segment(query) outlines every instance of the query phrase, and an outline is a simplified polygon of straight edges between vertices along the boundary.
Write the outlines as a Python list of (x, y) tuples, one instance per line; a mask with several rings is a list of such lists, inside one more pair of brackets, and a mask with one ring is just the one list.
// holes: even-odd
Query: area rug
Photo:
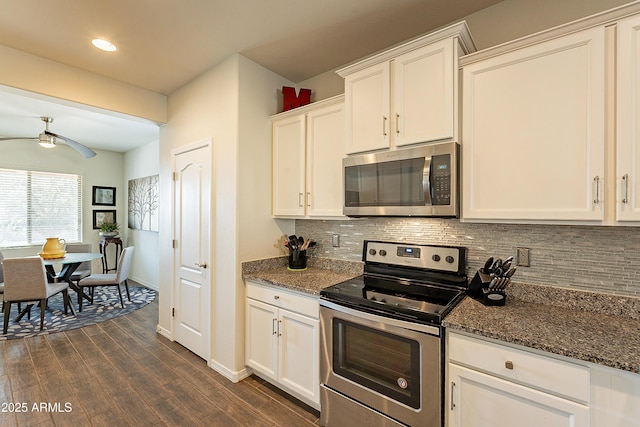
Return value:
[[(77, 293), (70, 289), (69, 293), (76, 312), (75, 318), (71, 313), (64, 315), (63, 306), (63, 299), (61, 293), (49, 299), (49, 303), (45, 313), (45, 322), (43, 331), (39, 331), (40, 307), (32, 306), (30, 321), (25, 314), (19, 323), (14, 321), (18, 314), (16, 303), (12, 304), (8, 330), (7, 335), (0, 335), (0, 340), (14, 339), (45, 334), (49, 334), (91, 325), (121, 316), (137, 310), (153, 301), (156, 296), (156, 292), (145, 287), (129, 284), (131, 302), (127, 298), (124, 286), (122, 290), (124, 303), (124, 309), (121, 305), (116, 287), (96, 287), (94, 294), (94, 304), (84, 299), (82, 312), (78, 312)], [(3, 316), (0, 316), (0, 328), (4, 326)]]

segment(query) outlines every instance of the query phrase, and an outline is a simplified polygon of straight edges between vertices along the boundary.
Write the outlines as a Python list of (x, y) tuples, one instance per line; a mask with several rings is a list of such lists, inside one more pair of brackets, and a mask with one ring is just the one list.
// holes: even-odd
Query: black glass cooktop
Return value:
[(365, 276), (363, 275), (324, 289), (320, 293), (321, 298), (343, 305), (350, 306), (357, 309), (404, 320), (417, 321), (421, 323), (441, 324), (442, 318), (465, 296), (465, 288), (450, 287), (427, 283), (419, 283), (398, 279), (389, 279)]

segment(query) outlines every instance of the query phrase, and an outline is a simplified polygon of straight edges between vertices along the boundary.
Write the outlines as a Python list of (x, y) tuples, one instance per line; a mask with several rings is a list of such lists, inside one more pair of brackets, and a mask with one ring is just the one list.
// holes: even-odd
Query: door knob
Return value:
[(207, 268), (207, 264), (206, 262), (201, 264), (199, 263), (195, 263), (195, 265), (201, 268)]

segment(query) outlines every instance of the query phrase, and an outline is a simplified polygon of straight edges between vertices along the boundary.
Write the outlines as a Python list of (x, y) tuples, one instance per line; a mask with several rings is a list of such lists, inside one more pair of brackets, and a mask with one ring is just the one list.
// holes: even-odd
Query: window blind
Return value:
[(43, 244), (48, 236), (62, 238), (69, 242), (81, 241), (82, 235), (82, 179), (80, 175), (4, 169), (0, 169), (0, 247), (16, 247)]

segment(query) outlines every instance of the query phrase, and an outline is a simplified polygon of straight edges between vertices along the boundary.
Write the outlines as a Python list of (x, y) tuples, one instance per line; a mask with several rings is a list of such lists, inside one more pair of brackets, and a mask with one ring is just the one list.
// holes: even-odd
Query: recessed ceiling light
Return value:
[(110, 52), (116, 51), (117, 49), (115, 45), (107, 40), (98, 38), (92, 40), (92, 44), (99, 49)]

